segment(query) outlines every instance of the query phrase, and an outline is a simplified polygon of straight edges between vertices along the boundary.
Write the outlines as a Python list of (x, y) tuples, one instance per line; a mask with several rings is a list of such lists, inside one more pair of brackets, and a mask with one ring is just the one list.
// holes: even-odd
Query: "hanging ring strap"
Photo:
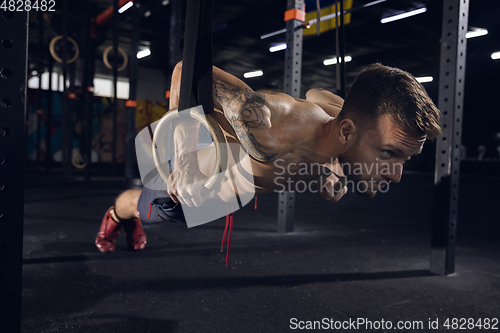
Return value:
[[(215, 148), (216, 158), (216, 165), (212, 174), (201, 189), (201, 195), (204, 196), (214, 189), (221, 182), (227, 168), (228, 156), (227, 147), (224, 134), (217, 122), (213, 119), (211, 115), (206, 115), (200, 114), (194, 107), (189, 111), (189, 116), (202, 124), (209, 132), (212, 137)], [(178, 110), (171, 110), (162, 117), (157, 126), (154, 132), (152, 147), (154, 162), (157, 170), (162, 178), (166, 183), (170, 177), (170, 169), (168, 165), (168, 161), (162, 161), (160, 156), (166, 156), (163, 152), (161, 148), (159, 148), (157, 143), (164, 142), (164, 135), (172, 122), (180, 117)]]
[(183, 56), (183, 61), (178, 110), (184, 110), (201, 104), (205, 114), (213, 113), (212, 73), (213, 69), (212, 40), (212, 15), (213, 9), (212, 0), (188, 0), (186, 20)]

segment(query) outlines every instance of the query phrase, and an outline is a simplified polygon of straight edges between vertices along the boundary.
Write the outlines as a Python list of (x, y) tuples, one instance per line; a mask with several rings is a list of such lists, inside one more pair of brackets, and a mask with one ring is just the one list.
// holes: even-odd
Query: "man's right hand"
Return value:
[(324, 176), (321, 177), (320, 186), (320, 194), (327, 200), (331, 202), (337, 202), (346, 194), (348, 190), (346, 184), (346, 178), (342, 170), (340, 163), (336, 159), (334, 164), (325, 164), (324, 166), (328, 167), (332, 172), (328, 177), (324, 178)]

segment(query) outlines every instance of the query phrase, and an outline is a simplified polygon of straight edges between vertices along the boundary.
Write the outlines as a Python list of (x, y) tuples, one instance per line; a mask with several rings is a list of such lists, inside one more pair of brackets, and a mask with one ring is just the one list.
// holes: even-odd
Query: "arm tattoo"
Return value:
[(233, 128), (244, 149), (254, 158), (259, 161), (264, 162), (273, 159), (277, 154), (274, 149), (259, 143), (252, 132), (252, 129), (257, 129), (260, 127), (265, 127), (264, 118), (265, 117), (263, 109), (265, 102), (265, 95), (262, 93), (257, 93), (248, 88), (242, 89), (234, 85), (222, 80), (214, 78), (213, 83), (214, 84), (215, 102), (220, 104), (226, 118)]

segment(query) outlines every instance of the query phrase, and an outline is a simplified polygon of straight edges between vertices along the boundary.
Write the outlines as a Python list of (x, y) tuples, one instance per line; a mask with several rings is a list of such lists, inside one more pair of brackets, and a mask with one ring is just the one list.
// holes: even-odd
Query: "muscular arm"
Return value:
[(254, 91), (243, 82), (237, 78), (215, 67), (214, 66), (213, 77), (213, 83), (214, 103), (215, 107), (223, 111), (226, 118), (233, 128), (244, 149), (255, 159), (263, 162), (274, 158), (278, 154), (273, 149), (265, 145), (257, 140), (255, 135), (257, 131), (271, 128), (271, 113), (269, 109), (265, 104), (266, 94)]

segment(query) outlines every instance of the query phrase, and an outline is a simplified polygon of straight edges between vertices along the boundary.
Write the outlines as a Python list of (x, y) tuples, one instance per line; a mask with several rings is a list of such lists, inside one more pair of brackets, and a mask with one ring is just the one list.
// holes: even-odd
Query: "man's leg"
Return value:
[[(185, 223), (184, 217), (180, 205), (176, 205), (168, 196), (167, 191), (157, 191), (149, 190), (145, 188), (143, 196), (141, 190), (128, 190), (120, 194), (115, 201), (115, 205), (109, 208), (102, 221), (100, 230), (95, 240), (96, 247), (102, 252), (113, 252), (115, 249), (115, 242), (123, 225), (129, 241), (129, 234), (132, 244), (129, 242), (129, 247), (137, 249), (143, 249), (146, 244), (146, 237), (143, 231), (140, 218), (138, 212), (140, 212), (142, 219), (148, 222), (172, 221)], [(182, 67), (182, 62), (179, 62), (175, 67), (172, 74), (170, 104), (169, 109), (177, 108), (179, 100), (179, 96)], [(133, 237), (135, 234), (140, 242), (137, 244), (140, 248), (135, 248)], [(139, 197), (141, 200), (139, 204)]]
[(95, 240), (96, 247), (102, 252), (113, 252), (115, 249), (115, 243), (121, 229), (123, 227), (127, 237), (127, 243), (130, 249), (139, 250), (144, 249), (147, 242), (146, 236), (142, 228), (142, 224), (137, 214), (137, 204), (141, 191), (131, 189), (120, 194), (115, 201), (115, 206), (110, 207), (104, 216), (101, 225), (100, 230)]
[(134, 189), (130, 189), (122, 193), (116, 198), (115, 203), (115, 208), (113, 213), (111, 213), (115, 215), (113, 217), (117, 220), (135, 219), (139, 217), (137, 214), (137, 204), (142, 190)]

